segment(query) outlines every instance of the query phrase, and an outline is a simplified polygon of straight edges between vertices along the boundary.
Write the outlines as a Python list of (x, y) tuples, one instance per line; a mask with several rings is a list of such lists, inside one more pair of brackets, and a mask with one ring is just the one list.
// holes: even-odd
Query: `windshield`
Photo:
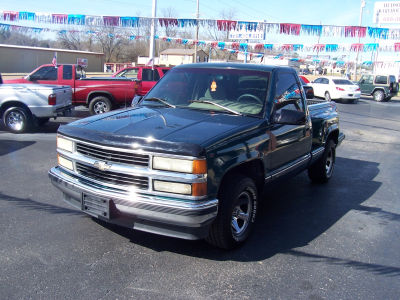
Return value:
[(221, 68), (177, 68), (169, 71), (161, 80), (146, 96), (141, 105), (158, 106), (166, 104), (159, 101), (149, 100), (152, 99), (161, 99), (169, 104), (179, 107), (183, 107), (194, 109), (225, 112), (226, 113), (232, 112), (237, 114), (258, 115), (262, 113), (268, 89), (268, 84), (270, 73), (268, 72), (248, 70)]

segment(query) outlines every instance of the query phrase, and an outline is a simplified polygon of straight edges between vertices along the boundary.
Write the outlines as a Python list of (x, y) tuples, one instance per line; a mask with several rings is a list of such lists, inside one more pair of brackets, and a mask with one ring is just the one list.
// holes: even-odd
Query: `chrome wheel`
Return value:
[(374, 92), (373, 96), (375, 101), (380, 102), (384, 100), (384, 95), (383, 91), (379, 90), (378, 90)]
[(17, 132), (23, 130), (23, 129), (25, 125), (25, 116), (19, 111), (14, 110), (9, 113), (8, 114), (6, 118), (6, 126), (12, 130)]
[(325, 166), (326, 172), (327, 177), (330, 177), (333, 171), (334, 163), (334, 156), (333, 151), (334, 151), (331, 147), (327, 155), (326, 162)]
[(101, 114), (109, 111), (108, 105), (105, 102), (101, 101), (97, 101), (94, 105), (94, 110), (95, 114)]
[(251, 194), (247, 191), (243, 191), (240, 195), (236, 206), (233, 208), (231, 224), (232, 232), (234, 236), (238, 236), (245, 232), (249, 224), (252, 213), (252, 203)]

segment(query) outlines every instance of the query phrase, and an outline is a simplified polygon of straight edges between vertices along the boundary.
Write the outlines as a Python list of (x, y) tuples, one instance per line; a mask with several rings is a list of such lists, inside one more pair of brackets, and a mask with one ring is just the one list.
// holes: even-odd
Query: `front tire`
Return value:
[(112, 110), (112, 104), (110, 100), (106, 97), (102, 96), (98, 96), (98, 97), (93, 98), (91, 102), (90, 101), (89, 110), (91, 115), (95, 115), (104, 113), (108, 112)]
[(8, 130), (14, 133), (22, 133), (26, 131), (30, 128), (31, 124), (31, 121), (30, 112), (26, 109), (22, 107), (11, 107), (6, 110), (3, 115), (3, 120), (4, 124)]
[(218, 215), (211, 226), (209, 234), (206, 240), (211, 244), (217, 247), (225, 249), (232, 249), (242, 244), (247, 239), (251, 232), (255, 221), (258, 201), (258, 194), (256, 185), (251, 178), (236, 174), (227, 179), (221, 188), (219, 200)]
[(384, 100), (385, 96), (384, 97), (384, 92), (381, 90), (377, 90), (373, 93), (373, 97), (375, 101), (380, 102)]
[(309, 167), (308, 171), (308, 175), (311, 180), (316, 183), (326, 183), (332, 176), (334, 169), (335, 162), (336, 158), (336, 145), (331, 138), (326, 144), (324, 152), (322, 156), (319, 160)]

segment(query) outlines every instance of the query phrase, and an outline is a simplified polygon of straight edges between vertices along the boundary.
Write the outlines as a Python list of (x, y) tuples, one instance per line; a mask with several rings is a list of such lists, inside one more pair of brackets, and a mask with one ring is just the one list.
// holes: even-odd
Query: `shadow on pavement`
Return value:
[(36, 143), (35, 141), (25, 141), (5, 140), (1, 140), (0, 143), (0, 156), (2, 156), (19, 150), (29, 146)]
[(6, 201), (15, 205), (22, 208), (29, 210), (44, 211), (53, 214), (60, 214), (79, 215), (83, 215), (80, 211), (71, 208), (71, 209), (66, 208), (55, 205), (44, 203), (28, 198), (20, 198), (9, 195), (4, 194), (0, 191), (0, 201)]
[[(155, 235), (107, 224), (99, 221), (98, 223), (127, 238), (133, 243), (147, 247), (159, 252), (166, 251), (213, 260), (222, 261), (230, 260), (237, 261), (258, 261), (266, 259), (280, 253), (288, 253), (292, 255), (300, 255), (300, 251), (296, 253), (293, 249), (304, 246), (311, 242), (326, 231), (350, 211), (357, 210), (366, 213), (377, 213), (379, 217), (399, 220), (399, 215), (389, 215), (378, 209), (368, 209), (361, 204), (371, 197), (381, 186), (381, 182), (373, 181), (379, 172), (378, 163), (338, 157), (334, 176), (328, 184), (322, 185), (312, 185), (305, 173), (269, 188), (265, 194), (264, 204), (260, 208), (255, 230), (247, 242), (241, 247), (232, 251), (226, 251), (214, 248), (203, 241), (188, 241)], [(395, 268), (342, 260), (334, 257), (318, 257), (319, 260), (325, 259), (329, 262), (351, 265), (383, 274), (393, 274), (400, 275), (400, 268)]]

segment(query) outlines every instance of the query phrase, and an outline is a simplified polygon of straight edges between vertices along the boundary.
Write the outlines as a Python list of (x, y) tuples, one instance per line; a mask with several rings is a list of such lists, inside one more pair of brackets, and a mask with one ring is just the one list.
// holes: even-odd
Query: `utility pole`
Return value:
[(197, 63), (198, 62), (197, 59), (197, 48), (199, 36), (199, 0), (197, 0), (197, 4), (196, 17), (196, 32), (195, 41), (196, 39), (195, 46), (195, 61), (193, 62)]
[[(363, 8), (364, 8), (366, 4), (365, 0), (361, 0), (360, 12), (359, 21), (359, 26), (360, 28), (362, 24), (362, 20)], [(354, 80), (357, 80), (357, 67), (359, 55), (359, 47), (357, 50), (356, 60), (355, 62), (354, 73), (355, 75)], [(358, 44), (360, 44), (360, 33), (358, 39)]]
[(149, 55), (149, 59), (151, 62), (152, 66), (154, 66), (154, 61), (155, 43), (155, 25), (156, 19), (155, 21), (156, 15), (156, 5), (157, 0), (153, 0), (152, 7), (152, 12), (151, 31), (150, 44)]

